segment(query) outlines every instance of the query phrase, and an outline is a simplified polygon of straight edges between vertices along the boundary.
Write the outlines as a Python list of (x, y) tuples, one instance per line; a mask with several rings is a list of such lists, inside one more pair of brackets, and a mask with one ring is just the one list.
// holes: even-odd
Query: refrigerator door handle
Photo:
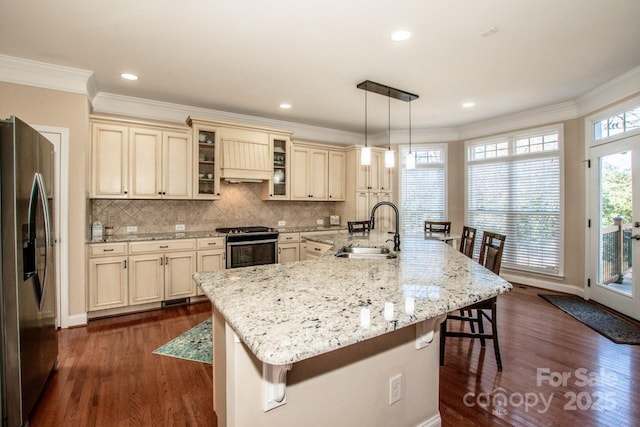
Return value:
[[(33, 279), (33, 285), (37, 303), (40, 311), (43, 309), (44, 297), (47, 281), (47, 272), (49, 264), (51, 247), (52, 242), (51, 238), (50, 219), (46, 192), (41, 173), (35, 173), (29, 203), (28, 217), (26, 226), (26, 230), (23, 230), (23, 244), (24, 280)], [(37, 244), (38, 233), (37, 226), (37, 213), (39, 206), (42, 210), (44, 233), (44, 254), (42, 277), (38, 276), (38, 256), (39, 248)]]

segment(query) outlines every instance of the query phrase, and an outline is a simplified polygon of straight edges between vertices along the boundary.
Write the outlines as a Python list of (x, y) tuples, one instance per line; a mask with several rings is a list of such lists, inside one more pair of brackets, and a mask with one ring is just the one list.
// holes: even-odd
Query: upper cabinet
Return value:
[(129, 127), (124, 125), (105, 123), (91, 123), (91, 137), (92, 141), (91, 162), (92, 169), (91, 196), (106, 198), (128, 198), (129, 187), (128, 178), (129, 174), (128, 155)]
[(328, 150), (328, 195), (330, 201), (345, 201), (346, 165), (346, 155), (344, 151)]
[(192, 139), (189, 131), (185, 128), (150, 124), (136, 121), (93, 116), (91, 125), (92, 139), (92, 172), (91, 197), (96, 198), (175, 199), (188, 199), (192, 197)]
[(340, 201), (345, 199), (345, 150), (330, 148), (326, 145), (294, 142), (291, 151), (291, 200), (322, 201)]
[(270, 139), (272, 150), (272, 157), (273, 172), (265, 187), (263, 194), (263, 199), (268, 200), (290, 200), (291, 172), (291, 142), (289, 136), (270, 135)]
[(193, 167), (193, 199), (213, 200), (220, 198), (220, 146), (219, 133), (217, 128), (206, 123), (201, 123), (197, 121), (187, 121), (193, 127), (193, 135), (194, 145), (198, 148), (194, 150)]
[(356, 178), (356, 191), (371, 191), (392, 192), (392, 182), (393, 168), (386, 168), (384, 160), (384, 149), (375, 148), (371, 148), (371, 165), (365, 167), (359, 163), (360, 155), (360, 148), (356, 148), (357, 169)]

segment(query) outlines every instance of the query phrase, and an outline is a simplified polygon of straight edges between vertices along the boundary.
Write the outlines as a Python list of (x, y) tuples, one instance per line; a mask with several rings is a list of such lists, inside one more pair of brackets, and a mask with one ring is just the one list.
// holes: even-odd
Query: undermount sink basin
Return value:
[(336, 253), (336, 257), (346, 258), (369, 259), (390, 259), (398, 257), (396, 254), (385, 247), (358, 247), (344, 246)]

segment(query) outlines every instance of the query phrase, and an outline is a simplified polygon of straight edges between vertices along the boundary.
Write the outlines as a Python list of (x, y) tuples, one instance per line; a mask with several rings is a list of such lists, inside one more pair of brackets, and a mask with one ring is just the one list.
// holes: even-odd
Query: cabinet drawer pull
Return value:
[(103, 252), (113, 252), (114, 250), (114, 248), (110, 248), (112, 249), (103, 249)]
[(127, 260), (124, 260), (123, 263), (124, 264), (123, 268), (126, 269), (127, 269)]
[(170, 247), (167, 245), (162, 245), (158, 247), (164, 249)]
[(321, 249), (319, 248), (314, 248), (315, 251), (321, 251)]
[(210, 246), (217, 245), (217, 242), (209, 242), (208, 245)]

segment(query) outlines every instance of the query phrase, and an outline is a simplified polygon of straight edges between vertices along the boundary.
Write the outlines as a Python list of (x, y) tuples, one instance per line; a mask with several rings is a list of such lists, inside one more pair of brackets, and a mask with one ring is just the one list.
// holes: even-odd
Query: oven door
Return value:
[(262, 239), (242, 241), (227, 241), (227, 269), (276, 263), (277, 259), (277, 238), (273, 239)]

